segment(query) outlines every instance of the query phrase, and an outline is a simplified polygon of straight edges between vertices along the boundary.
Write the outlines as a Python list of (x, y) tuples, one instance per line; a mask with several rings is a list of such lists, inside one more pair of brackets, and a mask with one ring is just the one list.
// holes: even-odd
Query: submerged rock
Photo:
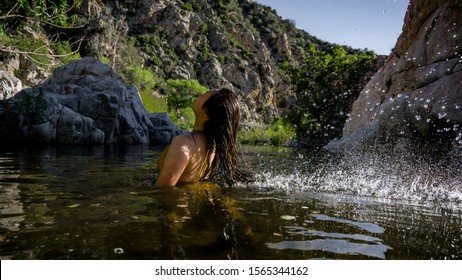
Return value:
[(7, 102), (8, 110), (0, 111), (0, 117), (2, 125), (0, 136), (3, 140), (12, 141), (64, 144), (149, 144), (161, 145), (168, 144), (178, 131), (175, 125), (163, 114), (149, 114), (145, 109), (136, 87), (125, 85), (111, 67), (93, 58), (87, 58), (74, 61), (55, 70), (52, 76), (42, 83), (19, 93)]
[(405, 150), (415, 148), (420, 150), (425, 149), (430, 152), (437, 150), (443, 151), (460, 150), (462, 146), (462, 7), (458, 0), (441, 0), (435, 1), (411, 0), (405, 19), (403, 31), (385, 65), (365, 87), (353, 105), (351, 115), (344, 128), (343, 137), (328, 144), (327, 148), (331, 150), (348, 149), (354, 146), (372, 145), (376, 148), (385, 145), (396, 150)]

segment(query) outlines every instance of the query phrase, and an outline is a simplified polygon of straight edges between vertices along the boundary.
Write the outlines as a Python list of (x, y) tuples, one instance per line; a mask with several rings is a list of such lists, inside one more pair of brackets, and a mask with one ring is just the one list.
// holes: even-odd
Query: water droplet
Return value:
[(124, 252), (123, 248), (114, 248), (114, 252), (115, 254), (119, 254), (119, 255), (124, 253)]

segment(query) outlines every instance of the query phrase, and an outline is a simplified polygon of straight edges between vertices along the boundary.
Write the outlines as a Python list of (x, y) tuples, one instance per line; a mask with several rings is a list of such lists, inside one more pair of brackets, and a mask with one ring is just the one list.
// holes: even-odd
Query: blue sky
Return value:
[(383, 54), (388, 55), (396, 43), (397, 39), (401, 33), (405, 14), (410, 0), (256, 0), (254, 1), (275, 9), (280, 16), (285, 19), (291, 19), (295, 21), (297, 28), (302, 29), (322, 40), (334, 43), (351, 46), (355, 48), (372, 50), (379, 54)]

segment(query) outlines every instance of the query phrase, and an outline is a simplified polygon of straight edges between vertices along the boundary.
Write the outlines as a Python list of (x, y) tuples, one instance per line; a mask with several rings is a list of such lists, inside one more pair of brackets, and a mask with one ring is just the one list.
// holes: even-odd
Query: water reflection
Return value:
[[(228, 189), (212, 184), (203, 183), (166, 189), (152, 188), (158, 172), (154, 167), (160, 151), (144, 146), (122, 147), (42, 147), (0, 151), (0, 259), (314, 259), (318, 258), (347, 259), (462, 259), (462, 207), (458, 201), (395, 200), (369, 194), (358, 194), (355, 189), (374, 190), (373, 186), (357, 186), (351, 181), (352, 191), (343, 191), (342, 178), (351, 178), (356, 174), (354, 169), (340, 170), (341, 165), (328, 166), (318, 158), (300, 157), (291, 149), (274, 149), (267, 147), (244, 147), (244, 160), (255, 173), (269, 175), (254, 184)], [(322, 183), (339, 171), (345, 172), (338, 179), (337, 189), (327, 189)], [(449, 179), (457, 177), (456, 173), (450, 173)]]
[(175, 188), (167, 188), (161, 189), (160, 194), (162, 225), (162, 253), (161, 258), (172, 259), (201, 258), (205, 255), (214, 258), (239, 259), (241, 248), (248, 248), (252, 246), (253, 233), (244, 216), (234, 205), (235, 201), (216, 184), (208, 183), (198, 183), (192, 185)]
[(311, 214), (310, 216), (314, 217), (318, 220), (323, 221), (330, 221), (352, 225), (363, 230), (365, 230), (371, 233), (382, 233), (384, 232), (384, 228), (376, 224), (370, 223), (358, 222), (341, 219), (330, 217), (326, 215), (320, 214)]
[(19, 174), (14, 171), (14, 159), (7, 157), (0, 157), (0, 215), (1, 213), (0, 223), (1, 227), (11, 231), (15, 231), (19, 230), (19, 225), (24, 219), (24, 211), (23, 206), (19, 200), (20, 196), (19, 184), (13, 181), (18, 180)]
[[(344, 219), (340, 219), (321, 214), (311, 214), (310, 217), (316, 218), (316, 223), (310, 219), (303, 223), (312, 226), (312, 229), (302, 226), (286, 226), (282, 229), (292, 238), (301, 238), (304, 240), (285, 240), (280, 242), (267, 244), (269, 249), (283, 250), (324, 251), (337, 254), (358, 255), (363, 255), (370, 257), (384, 259), (386, 252), (392, 248), (383, 244), (383, 240), (377, 237), (354, 232), (359, 231), (365, 231), (374, 234), (380, 234), (384, 232), (384, 228), (372, 223), (357, 222)], [(345, 233), (321, 231), (313, 228), (329, 230), (334, 228), (338, 231), (345, 231)], [(345, 224), (355, 227), (355, 229), (345, 228)], [(334, 224), (328, 225), (327, 222), (331, 222)]]
[(385, 252), (390, 248), (382, 244), (372, 244), (356, 243), (341, 239), (340, 240), (334, 239), (315, 239), (317, 240), (299, 241), (283, 241), (275, 244), (273, 243), (268, 244), (268, 247), (272, 249), (283, 250), (288, 249), (308, 251), (317, 250), (339, 254), (350, 254), (354, 255), (359, 254), (367, 256), (372, 257), (383, 259), (385, 258)]

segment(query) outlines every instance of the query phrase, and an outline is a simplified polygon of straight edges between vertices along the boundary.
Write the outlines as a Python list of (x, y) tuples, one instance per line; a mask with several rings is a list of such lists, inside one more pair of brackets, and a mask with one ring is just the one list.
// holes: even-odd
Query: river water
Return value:
[(338, 158), (320, 154), (312, 155), (289, 148), (242, 146), (242, 168), (255, 173), (256, 181), (252, 184), (230, 188), (207, 183), (200, 183), (179, 188), (159, 189), (153, 187), (157, 175), (156, 162), (161, 150), (145, 146), (102, 147), (64, 147), (13, 148), (0, 150), (0, 259), (462, 259), (462, 169), (458, 162), (420, 163), (411, 160), (392, 160), (382, 156), (362, 155), (349, 158)]

